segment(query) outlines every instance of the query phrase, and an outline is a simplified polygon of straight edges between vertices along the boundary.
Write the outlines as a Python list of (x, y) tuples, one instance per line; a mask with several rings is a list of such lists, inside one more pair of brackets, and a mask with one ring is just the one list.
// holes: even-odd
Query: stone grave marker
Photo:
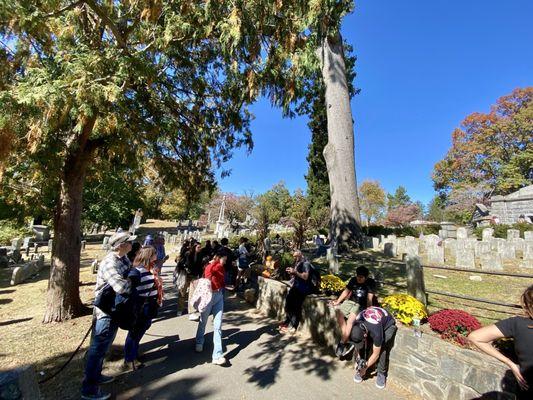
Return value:
[(456, 259), (457, 247), (457, 241), (454, 239), (448, 238), (443, 241), (443, 243), (445, 251), (445, 261), (449, 261), (454, 260)]
[(481, 269), (491, 271), (503, 271), (503, 264), (502, 259), (500, 255), (494, 252), (489, 252), (487, 253), (482, 253), (480, 256)]
[(13, 250), (20, 250), (23, 242), (23, 239), (21, 238), (13, 238), (11, 242), (11, 246)]
[(415, 237), (411, 236), (406, 236), (405, 239), (405, 253), (409, 255), (418, 256), (419, 254), (419, 245), (418, 241)]
[(49, 240), (48, 241), (48, 252), (51, 252), (52, 250), (53, 244), (53, 240), (51, 239)]
[(491, 243), (486, 241), (479, 241), (476, 243), (475, 252), (476, 257), (480, 257), (483, 253), (484, 254), (491, 252)]
[(457, 240), (466, 239), (468, 238), (468, 232), (466, 228), (462, 227), (458, 228), (457, 227), (456, 237), (457, 235)]
[(531, 231), (525, 231), (524, 234), (524, 240), (527, 241), (532, 241), (533, 243), (533, 230), (529, 230)]
[(475, 269), (475, 253), (473, 249), (462, 247), (457, 247), (456, 258), (456, 267), (460, 268), (471, 269)]
[(385, 242), (384, 245), (384, 252), (385, 256), (392, 257), (396, 256), (395, 252), (394, 243), (390, 242)]
[(507, 241), (503, 246), (502, 248), (502, 252), (498, 254), (500, 254), (503, 260), (514, 260), (516, 257), (516, 250), (515, 245), (511, 242)]
[(489, 241), (493, 238), (494, 230), (493, 228), (484, 228), (482, 231), (482, 240), (485, 241)]
[(516, 229), (508, 229), (507, 232), (507, 240), (512, 240), (521, 238), (520, 237), (520, 231)]

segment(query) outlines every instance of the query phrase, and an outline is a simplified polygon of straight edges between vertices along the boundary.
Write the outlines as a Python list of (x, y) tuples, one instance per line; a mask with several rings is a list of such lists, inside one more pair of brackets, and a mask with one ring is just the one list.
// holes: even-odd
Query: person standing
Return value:
[(138, 361), (138, 354), (139, 344), (146, 331), (150, 328), (152, 321), (157, 315), (159, 307), (162, 305), (163, 295), (162, 281), (158, 274), (156, 266), (157, 256), (156, 249), (150, 246), (141, 248), (138, 253), (133, 263), (133, 267), (130, 271), (128, 277), (131, 281), (132, 295), (134, 298), (138, 316), (133, 327), (128, 333), (125, 343), (125, 364), (133, 370), (136, 370), (144, 365)]
[(297, 250), (293, 254), (295, 261), (295, 266), (287, 268), (286, 271), (293, 277), (293, 283), (287, 295), (285, 306), (286, 318), (279, 328), (280, 333), (295, 332), (299, 325), (301, 317), (303, 303), (306, 297), (311, 291), (311, 286), (309, 282), (309, 275), (311, 267), (310, 263), (306, 260), (301, 251)]
[(222, 338), (222, 322), (224, 303), (224, 266), (227, 261), (227, 257), (220, 252), (215, 255), (213, 260), (206, 267), (204, 273), (204, 277), (210, 280), (211, 284), (212, 296), (211, 301), (201, 313), (200, 320), (197, 330), (195, 352), (203, 352), (205, 329), (209, 315), (213, 315), (213, 341), (214, 347), (212, 355), (212, 363), (216, 365), (222, 365), (226, 363), (226, 359), (223, 357)]
[(241, 237), (239, 246), (238, 251), (238, 271), (236, 279), (236, 287), (240, 286), (243, 280), (244, 275), (249, 267), (249, 253), (246, 244), (248, 243), (248, 239), (244, 237)]
[[(530, 285), (523, 293), (521, 297), (521, 304), (524, 315), (512, 317), (487, 326), (483, 327), (472, 332), (468, 335), (468, 339), (483, 352), (497, 359), (507, 365), (517, 380), (519, 387), (518, 399), (533, 399), (533, 285)], [(514, 338), (514, 349), (517, 357), (518, 363), (516, 363), (505, 356), (492, 345), (493, 341), (503, 338)]]
[[(101, 374), (104, 358), (118, 331), (118, 321), (95, 306), (94, 308), (93, 331), (87, 357), (82, 385), (81, 400), (105, 400), (110, 398), (110, 393), (102, 392), (98, 385), (111, 382), (115, 379)], [(109, 240), (112, 251), (105, 256), (101, 262), (98, 271), (95, 289), (95, 298), (99, 295), (108, 284), (117, 294), (128, 294), (131, 289), (131, 283), (126, 277), (129, 271), (129, 265), (123, 260), (132, 247), (131, 243), (137, 237), (123, 232), (114, 234)]]

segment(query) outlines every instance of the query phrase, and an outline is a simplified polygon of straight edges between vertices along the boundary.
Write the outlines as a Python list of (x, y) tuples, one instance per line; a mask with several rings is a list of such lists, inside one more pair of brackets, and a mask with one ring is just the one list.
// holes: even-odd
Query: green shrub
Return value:
[(284, 252), (281, 256), (281, 268), (285, 269), (285, 268), (293, 266), (294, 262), (294, 258), (292, 254), (289, 252)]
[(16, 222), (9, 220), (0, 220), (0, 245), (10, 245), (13, 238), (26, 236), (32, 232), (26, 227), (18, 225)]

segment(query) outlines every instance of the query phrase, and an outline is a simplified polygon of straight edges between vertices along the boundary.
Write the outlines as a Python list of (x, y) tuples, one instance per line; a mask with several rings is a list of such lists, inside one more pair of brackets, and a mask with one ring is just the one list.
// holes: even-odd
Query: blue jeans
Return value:
[(200, 321), (197, 329), (196, 338), (196, 345), (204, 345), (204, 337), (205, 329), (209, 315), (213, 314), (213, 341), (214, 347), (212, 357), (213, 360), (223, 357), (221, 328), (224, 302), (224, 297), (223, 290), (220, 290), (213, 292), (212, 300), (201, 314)]
[(149, 311), (148, 309), (149, 305), (145, 304), (142, 309), (138, 320), (134, 328), (129, 331), (125, 343), (124, 351), (125, 355), (125, 362), (131, 362), (137, 359), (138, 355), (139, 344), (146, 331), (150, 328), (152, 321), (147, 315)]
[(87, 355), (84, 378), (82, 385), (82, 390), (83, 394), (96, 394), (98, 391), (98, 384), (101, 374), (104, 358), (110, 346), (114, 340), (118, 330), (118, 323), (114, 321), (109, 316), (105, 316), (98, 319), (94, 322), (93, 332), (89, 349)]

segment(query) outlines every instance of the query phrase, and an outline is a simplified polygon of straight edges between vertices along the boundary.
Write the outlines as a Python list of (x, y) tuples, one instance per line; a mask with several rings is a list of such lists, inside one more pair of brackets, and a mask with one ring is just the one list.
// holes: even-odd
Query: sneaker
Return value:
[(196, 344), (195, 347), (195, 352), (199, 353), (203, 352), (203, 345), (201, 344)]
[(215, 359), (211, 362), (215, 365), (224, 365), (226, 363), (226, 359), (223, 357), (219, 357), (221, 358)]
[(341, 357), (344, 353), (346, 345), (342, 342), (339, 342), (337, 345), (336, 350), (335, 348), (335, 353), (337, 357)]
[(200, 319), (200, 315), (197, 313), (191, 313), (189, 316), (189, 320), (192, 321), (196, 321), (197, 323)]
[(360, 383), (364, 380), (363, 379), (359, 372), (356, 372), (353, 378), (354, 382), (356, 383)]
[(82, 392), (81, 399), (84, 400), (106, 400), (110, 398), (112, 394), (103, 392), (99, 389), (97, 393), (93, 394), (83, 394)]
[(353, 343), (349, 342), (344, 344), (344, 350), (342, 354), (343, 357), (347, 355), (354, 349), (355, 345)]
[(384, 389), (386, 385), (386, 379), (387, 379), (385, 375), (381, 373), (377, 373), (376, 383), (376, 387), (379, 389)]
[(115, 378), (114, 376), (110, 376), (102, 374), (101, 374), (100, 378), (98, 382), (100, 384), (107, 384), (112, 382), (116, 379)]

